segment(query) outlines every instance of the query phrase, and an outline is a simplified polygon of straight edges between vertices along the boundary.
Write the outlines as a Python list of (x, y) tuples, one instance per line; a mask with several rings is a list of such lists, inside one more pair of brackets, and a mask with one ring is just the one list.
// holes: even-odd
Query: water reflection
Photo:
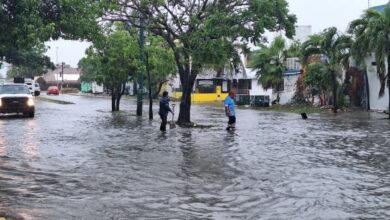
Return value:
[[(390, 215), (389, 207), (390, 183), (390, 165), (389, 160), (390, 122), (377, 115), (321, 114), (309, 115), (309, 120), (303, 121), (298, 114), (266, 112), (243, 108), (237, 110), (237, 131), (225, 132), (226, 120), (221, 105), (193, 106), (193, 120), (213, 127), (206, 129), (187, 129), (178, 127), (161, 134), (159, 130), (159, 119), (152, 121), (138, 118), (130, 114), (111, 114), (108, 109), (110, 100), (73, 97), (69, 99), (77, 105), (66, 106), (42, 103), (35, 120), (16, 119), (0, 121), (0, 154), (8, 158), (0, 158), (0, 208), (8, 208), (33, 219), (185, 219), (388, 219)], [(125, 102), (123, 109), (135, 109), (135, 103)]]
[(30, 159), (34, 158), (39, 155), (39, 144), (40, 144), (37, 133), (37, 122), (34, 120), (27, 120), (26, 126), (25, 127), (23, 141), (24, 139), (24, 144), (23, 151), (25, 154), (26, 158), (30, 158)]
[(6, 149), (5, 145), (6, 147), (6, 142), (5, 144), (3, 137), (0, 137), (0, 156), (6, 156), (7, 152)]
[[(7, 145), (6, 140), (4, 136), (5, 135), (0, 133), (0, 156), (6, 156), (7, 153), (6, 146)], [(0, 120), (0, 131), (4, 130), (4, 127), (2, 122)]]

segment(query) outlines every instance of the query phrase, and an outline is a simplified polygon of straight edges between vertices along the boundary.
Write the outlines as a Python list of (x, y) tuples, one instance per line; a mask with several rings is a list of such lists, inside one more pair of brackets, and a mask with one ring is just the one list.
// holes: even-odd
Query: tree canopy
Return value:
[(50, 39), (57, 39), (61, 37), (67, 39), (92, 39), (99, 31), (98, 19), (101, 15), (102, 3), (92, 0), (69, 0), (65, 1), (51, 0), (0, 0), (1, 5), (0, 10), (0, 62), (5, 61), (13, 64), (20, 54), (15, 51), (28, 51), (41, 43)]
[(35, 76), (39, 76), (47, 72), (48, 69), (54, 69), (55, 65), (51, 62), (49, 57), (43, 54), (46, 52), (46, 48), (44, 44), (40, 44), (28, 50), (15, 51), (16, 54), (13, 57), (13, 63), (12, 67), (8, 70), (7, 75), (8, 78), (12, 78), (16, 76), (23, 77), (28, 77), (32, 78)]
[(352, 55), (362, 64), (368, 53), (374, 52), (377, 66), (377, 72), (381, 85), (379, 93), (379, 97), (382, 97), (384, 95), (386, 80), (387, 78), (387, 84), (390, 93), (390, 82), (389, 67), (386, 72), (386, 65), (385, 63), (390, 61), (390, 5), (385, 7), (384, 12), (380, 12), (375, 10), (367, 10), (362, 17), (351, 22), (349, 29), (349, 32), (352, 33), (355, 39), (355, 42), (352, 47)]
[(276, 37), (269, 47), (264, 46), (256, 55), (254, 59), (252, 64), (257, 71), (256, 73), (258, 78), (258, 82), (261, 84), (264, 89), (276, 88), (277, 91), (279, 91), (279, 87), (283, 82), (283, 74), (286, 70), (285, 62), (287, 57), (286, 43), (283, 37), (279, 36), (280, 37)]
[(121, 96), (123, 95), (125, 84), (128, 80), (130, 76), (134, 76), (141, 66), (138, 59), (139, 55), (139, 47), (136, 38), (127, 31), (123, 30), (117, 30), (94, 42), (94, 45), (87, 50), (87, 57), (80, 62), (83, 74), (83, 79), (90, 81), (94, 78), (97, 82), (102, 84), (111, 91), (112, 97), (112, 111), (119, 111), (119, 104)]
[(288, 48), (285, 40), (282, 36), (278, 36), (271, 42), (270, 46), (262, 46), (262, 48), (254, 54), (250, 65), (255, 69), (259, 84), (266, 89), (275, 88), (278, 93), (278, 99), (279, 97), (279, 92), (284, 81), (283, 78), (283, 74), (287, 69), (286, 62), (287, 58), (299, 57), (300, 51), (298, 48), (300, 44), (297, 42), (293, 42)]
[(155, 36), (148, 36), (146, 41), (149, 44), (145, 47), (146, 61), (146, 70), (150, 73), (151, 79), (151, 84), (153, 96), (156, 96), (163, 83), (167, 81), (171, 77), (176, 76), (177, 70), (174, 59), (173, 53), (169, 46), (161, 37)]
[(325, 64), (320, 62), (315, 62), (317, 63), (312, 63), (308, 65), (306, 71), (304, 81), (305, 84), (311, 88), (311, 91), (315, 91), (326, 92), (330, 90), (331, 89), (332, 81), (331, 75), (330, 75), (326, 65)]
[[(333, 96), (333, 110), (336, 114), (338, 108), (337, 99), (337, 77), (343, 66), (348, 66), (349, 52), (352, 42), (351, 38), (346, 35), (340, 35), (335, 27), (330, 28), (326, 29), (320, 34), (311, 36), (307, 41), (302, 44), (302, 59), (303, 63), (308, 64), (311, 57), (316, 56), (319, 60), (316, 62), (320, 62), (325, 66), (322, 68), (318, 68), (321, 66), (316, 66), (318, 70), (326, 70), (330, 75), (332, 79), (331, 81), (333, 90), (332, 92)], [(326, 80), (322, 82), (328, 82)]]
[(128, 0), (109, 1), (113, 4), (112, 10), (107, 13), (106, 20), (120, 20), (128, 22), (134, 27), (141, 28), (143, 23), (141, 20), (145, 20), (147, 30), (154, 35), (160, 36), (166, 41), (173, 51), (183, 90), (183, 95), (180, 105), (179, 124), (190, 124), (190, 117), (191, 95), (196, 76), (205, 64), (222, 64), (231, 60), (237, 53), (234, 43), (239, 42), (245, 48), (248, 42), (259, 43), (265, 41), (263, 34), (267, 31), (284, 31), (288, 37), (294, 36), (296, 16), (289, 14), (287, 1), (283, 0), (229, 0), (225, 1), (213, 0), (206, 0), (190, 1), (186, 0), (170, 1)]

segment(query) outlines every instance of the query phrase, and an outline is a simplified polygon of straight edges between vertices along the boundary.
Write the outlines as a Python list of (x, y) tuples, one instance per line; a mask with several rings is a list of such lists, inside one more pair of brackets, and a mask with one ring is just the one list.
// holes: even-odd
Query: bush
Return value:
[(75, 88), (63, 88), (61, 91), (61, 93), (65, 94), (70, 93), (79, 93), (79, 89)]

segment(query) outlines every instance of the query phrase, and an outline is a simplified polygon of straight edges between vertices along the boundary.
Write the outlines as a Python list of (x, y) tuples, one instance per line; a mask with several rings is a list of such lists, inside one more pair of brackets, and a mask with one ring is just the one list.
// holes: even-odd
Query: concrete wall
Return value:
[(280, 104), (286, 104), (290, 103), (295, 93), (296, 89), (296, 83), (300, 75), (298, 74), (294, 74), (296, 75), (288, 75), (284, 76), (284, 89), (280, 94)]
[(366, 59), (367, 71), (367, 75), (369, 87), (369, 89), (370, 109), (375, 110), (388, 110), (389, 106), (389, 96), (388, 87), (386, 86), (385, 90), (385, 94), (383, 97), (379, 98), (378, 94), (379, 94), (380, 85), (379, 78), (378, 78), (376, 70), (377, 70), (375, 65), (371, 64), (376, 61), (375, 60), (374, 54)]
[(252, 89), (250, 90), (250, 94), (251, 96), (260, 95), (268, 95), (270, 98), (271, 100), (272, 96), (272, 89), (265, 90), (260, 84), (259, 86), (257, 79), (252, 79)]

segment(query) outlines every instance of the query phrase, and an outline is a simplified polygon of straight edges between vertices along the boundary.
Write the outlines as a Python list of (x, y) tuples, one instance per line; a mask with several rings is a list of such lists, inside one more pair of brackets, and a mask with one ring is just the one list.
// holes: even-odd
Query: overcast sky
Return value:
[[(288, 1), (291, 13), (295, 14), (298, 19), (297, 25), (311, 25), (313, 33), (319, 32), (326, 28), (333, 26), (337, 27), (341, 31), (345, 31), (350, 21), (360, 17), (364, 10), (368, 9), (368, 4), (370, 1), (370, 6), (375, 6), (384, 4), (388, 2), (388, 0), (312, 0), (286, 0)], [(76, 41), (65, 41), (61, 40), (61, 41), (47, 43), (50, 48), (46, 54), (51, 58), (52, 62), (57, 63), (64, 62), (74, 67), (77, 67), (77, 63), (84, 55), (85, 50), (89, 45), (88, 43)]]

